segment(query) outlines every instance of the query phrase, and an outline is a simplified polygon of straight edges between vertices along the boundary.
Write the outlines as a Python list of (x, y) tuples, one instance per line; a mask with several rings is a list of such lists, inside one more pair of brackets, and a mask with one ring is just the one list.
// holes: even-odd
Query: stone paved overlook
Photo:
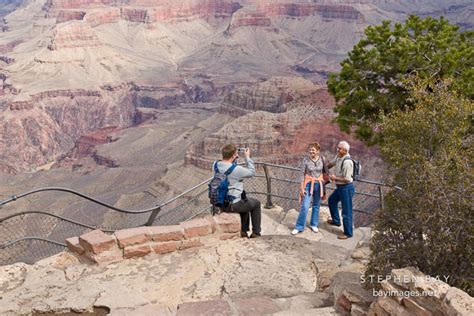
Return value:
[[(320, 232), (315, 234), (308, 229), (295, 237), (288, 234), (297, 214), (293, 209), (285, 213), (280, 207), (263, 211), (263, 237), (254, 239), (238, 238), (221, 240), (213, 235), (199, 237), (203, 242), (202, 246), (161, 254), (153, 254), (143, 257), (124, 260), (103, 266), (80, 260), (70, 252), (64, 252), (31, 265), (20, 263), (0, 268), (0, 315), (29, 315), (70, 313), (93, 315), (179, 315), (367, 315), (411, 315), (417, 312), (427, 315), (431, 315), (429, 310), (413, 301), (408, 307), (393, 300), (380, 300), (373, 304), (374, 296), (360, 286), (360, 274), (369, 252), (370, 228), (357, 228), (353, 239), (345, 241), (336, 240), (336, 235), (340, 228), (328, 227), (325, 223), (329, 211), (322, 207), (320, 219)], [(439, 297), (439, 302), (443, 302), (443, 311), (450, 311), (449, 315), (463, 315), (473, 310), (472, 299), (466, 294), (445, 284), (434, 284), (449, 300)], [(125, 246), (132, 246), (138, 240), (130, 234), (120, 233), (117, 238)], [(397, 273), (412, 274), (411, 270), (400, 269)]]
[[(314, 296), (319, 306), (332, 306), (327, 293), (314, 293), (320, 281), (325, 288), (329, 285), (330, 272), (336, 267), (351, 263), (350, 250), (315, 240), (327, 238), (331, 233), (327, 231), (317, 234), (307, 231), (297, 237), (290, 236), (288, 224), (294, 222), (296, 212), (283, 212), (279, 208), (263, 211), (263, 237), (256, 239), (237, 238), (221, 241), (217, 238), (210, 238), (204, 246), (170, 253), (125, 260), (104, 267), (81, 262), (69, 252), (64, 252), (30, 266), (20, 263), (5, 267), (0, 272), (3, 282), (0, 286), (1, 295), (0, 314), (13, 315), (46, 312), (56, 313), (73, 311), (81, 313), (90, 312), (101, 307), (118, 315), (144, 315), (147, 309), (151, 316), (162, 310), (172, 316), (181, 304), (220, 299), (228, 299), (238, 305), (238, 301), (258, 297), (262, 305), (279, 306), (277, 299), (281, 300), (280, 305), (291, 305), (291, 299), (279, 299), (289, 297), (305, 301)], [(285, 309), (280, 306), (275, 312)], [(360, 264), (350, 266), (360, 268)]]

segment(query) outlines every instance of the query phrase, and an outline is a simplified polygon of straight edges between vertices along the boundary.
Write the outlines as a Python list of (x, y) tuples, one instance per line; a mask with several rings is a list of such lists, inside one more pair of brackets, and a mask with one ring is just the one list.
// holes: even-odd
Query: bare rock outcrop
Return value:
[(169, 2), (151, 10), (150, 15), (150, 21), (152, 22), (172, 20), (185, 20), (199, 18), (208, 19), (212, 17), (217, 18), (222, 18), (229, 17), (242, 6), (237, 2), (227, 0), (223, 1), (215, 0), (195, 1), (191, 0), (189, 1), (184, 1), (177, 3), (170, 4)]
[(228, 31), (231, 32), (238, 28), (248, 26), (265, 27), (269, 27), (272, 25), (271, 18), (267, 17), (264, 11), (259, 11), (239, 10), (232, 15), (232, 19), (229, 26)]
[(76, 141), (74, 149), (73, 148), (74, 157), (83, 157), (91, 155), (94, 151), (95, 146), (113, 141), (112, 136), (109, 134), (117, 130), (117, 126), (107, 126), (109, 127), (104, 127), (94, 131), (87, 133), (83, 135)]
[(100, 8), (104, 7), (104, 0), (51, 0), (47, 0), (43, 7), (44, 10), (47, 11), (50, 18), (54, 14), (58, 14), (61, 10), (76, 9), (81, 9)]
[(60, 91), (44, 93), (40, 96), (35, 96), (29, 101), (14, 102), (10, 106), (10, 110), (4, 111), (0, 118), (0, 162), (6, 170), (13, 170), (18, 171), (32, 168), (47, 163), (73, 147), (75, 142), (80, 136), (105, 126), (127, 127), (133, 124), (135, 117), (135, 109), (132, 98), (127, 90), (119, 91), (114, 93), (101, 90), (93, 91), (84, 91), (75, 91)]
[(231, 142), (236, 144), (240, 147), (249, 147), (253, 157), (259, 161), (286, 164), (294, 164), (298, 162), (305, 151), (308, 143), (316, 141), (320, 142), (323, 151), (332, 153), (337, 143), (343, 139), (347, 139), (353, 147), (352, 154), (363, 156), (370, 156), (375, 154), (377, 150), (367, 148), (364, 144), (340, 131), (337, 125), (331, 122), (335, 114), (333, 113), (334, 101), (326, 89), (302, 78), (277, 77), (249, 87), (237, 88), (226, 96), (220, 111), (239, 118), (217, 132), (205, 138), (203, 142), (194, 146), (187, 154), (186, 162), (202, 168), (209, 168), (209, 163), (219, 157), (221, 147), (225, 144)]
[[(260, 111), (251, 113), (240, 117), (216, 133), (205, 138), (203, 142), (193, 147), (186, 156), (186, 161), (199, 167), (207, 169), (212, 161), (220, 156), (220, 150), (224, 144), (231, 142), (241, 146), (251, 148), (252, 156), (259, 161), (286, 164), (294, 164), (300, 161), (302, 155), (306, 150), (308, 143), (316, 141), (320, 142), (324, 151), (331, 151), (341, 139), (348, 139), (347, 135), (343, 134), (336, 125), (332, 124), (329, 117), (320, 115), (317, 106), (306, 106), (283, 113), (276, 114)], [(349, 137), (351, 144), (361, 152), (369, 150), (359, 141)], [(355, 148), (354, 153), (358, 152)]]
[(101, 46), (102, 44), (97, 37), (90, 25), (82, 23), (72, 23), (64, 25), (61, 24), (56, 26), (56, 29), (53, 34), (53, 38), (50, 45), (48, 47), (51, 51), (58, 50), (64, 48), (91, 47), (97, 46)]
[(267, 15), (272, 16), (284, 16), (301, 17), (319, 14), (321, 17), (329, 19), (343, 19), (356, 20), (361, 18), (362, 14), (353, 7), (348, 5), (331, 5), (312, 3), (273, 3), (264, 5), (263, 8)]
[(133, 22), (142, 23), (146, 23), (150, 22), (150, 18), (148, 10), (139, 8), (124, 8), (122, 9), (121, 10), (121, 18), (126, 21)]
[(1, 289), (0, 312), (6, 315), (14, 314), (19, 315), (26, 314), (32, 311), (55, 312), (92, 312), (94, 307), (105, 306), (110, 310), (135, 309), (152, 302), (157, 306), (166, 307), (176, 310), (176, 306), (182, 303), (210, 300), (222, 297), (247, 298), (264, 295), (275, 298), (292, 296), (312, 292), (316, 289), (318, 268), (316, 262), (327, 262), (329, 266), (340, 264), (346, 254), (343, 249), (328, 245), (316, 246), (314, 242), (288, 237), (268, 236), (255, 241), (241, 238), (221, 241), (202, 247), (113, 263), (105, 267), (85, 265), (69, 254), (64, 253), (29, 266), (18, 264), (2, 270), (6, 283), (15, 288)]
[(83, 20), (84, 17), (86, 13), (84, 11), (66, 10), (61, 10), (58, 15), (56, 19), (56, 23), (61, 23), (66, 22), (72, 20)]
[(5, 44), (0, 45), (0, 53), (3, 54), (7, 53), (12, 51), (15, 47), (23, 42), (23, 40), (19, 39), (15, 39), (17, 40), (13, 40)]
[(87, 11), (85, 19), (95, 25), (116, 22), (120, 19), (131, 22), (142, 23), (152, 23), (160, 21), (177, 20), (185, 20), (199, 18), (205, 19), (229, 17), (242, 6), (238, 2), (213, 0), (200, 1), (188, 0), (177, 3), (172, 3), (162, 0), (146, 1), (142, 0), (128, 1), (89, 0), (85, 1), (48, 0), (44, 7), (50, 17), (58, 16), (56, 17), (62, 21), (65, 15), (70, 16), (76, 16), (71, 13), (64, 13), (68, 11), (81, 9)]
[(92, 160), (95, 164), (105, 166), (109, 168), (115, 168), (120, 165), (114, 159), (98, 154), (96, 146), (112, 142), (118, 140), (112, 137), (112, 133), (120, 129), (115, 126), (107, 126), (96, 130), (92, 131), (80, 136), (78, 140), (75, 143), (74, 147), (67, 153), (59, 157), (56, 163), (54, 163), (54, 167), (71, 168), (73, 171), (84, 167), (84, 161), (77, 162), (80, 158), (92, 158)]
[[(264, 82), (249, 86), (238, 88), (227, 94), (222, 105), (227, 106), (241, 108), (247, 112), (260, 110), (274, 113), (281, 113), (293, 108), (303, 105), (316, 104), (320, 107), (330, 111), (335, 103), (325, 87), (316, 85), (310, 81), (302, 78), (294, 77), (274, 77)], [(221, 111), (226, 112), (225, 107)]]
[(121, 18), (121, 12), (120, 8), (104, 8), (106, 9), (88, 11), (84, 19), (88, 23), (93, 27), (104, 24), (114, 23), (118, 22)]

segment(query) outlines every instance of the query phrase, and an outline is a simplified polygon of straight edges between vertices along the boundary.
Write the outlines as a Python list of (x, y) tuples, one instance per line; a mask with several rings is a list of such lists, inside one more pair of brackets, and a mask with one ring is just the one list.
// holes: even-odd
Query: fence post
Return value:
[(379, 192), (379, 196), (380, 200), (381, 210), (384, 210), (384, 203), (383, 194), (382, 187), (380, 186), (378, 186)]
[(265, 207), (266, 208), (268, 209), (273, 207), (272, 201), (271, 198), (272, 191), (271, 188), (271, 183), (270, 172), (268, 166), (265, 164), (263, 164), (263, 167), (266, 179), (267, 189), (267, 199)]
[(146, 223), (145, 226), (152, 226), (154, 221), (161, 210), (161, 207), (157, 207), (159, 208), (154, 209), (151, 213), (149, 218)]

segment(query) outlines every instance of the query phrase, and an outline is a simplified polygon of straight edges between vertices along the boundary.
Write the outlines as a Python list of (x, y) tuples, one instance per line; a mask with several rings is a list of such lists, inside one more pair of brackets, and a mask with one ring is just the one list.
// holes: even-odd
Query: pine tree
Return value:
[(410, 16), (405, 24), (397, 23), (392, 27), (390, 21), (384, 21), (381, 25), (368, 27), (365, 31), (365, 36), (353, 49), (341, 64), (342, 68), (340, 72), (331, 75), (328, 81), (329, 92), (336, 98), (337, 105), (335, 110), (338, 114), (336, 120), (343, 131), (349, 132), (356, 126), (356, 135), (370, 144), (379, 141), (380, 116), (396, 110), (411, 109), (414, 105), (405, 85), (406, 79), (415, 74), (421, 78), (430, 78), (436, 80), (451, 77), (454, 81), (452, 86), (469, 99), (474, 99), (474, 58), (473, 31), (460, 32), (458, 27), (450, 24), (444, 18), (436, 19), (430, 17), (423, 19), (416, 16)]

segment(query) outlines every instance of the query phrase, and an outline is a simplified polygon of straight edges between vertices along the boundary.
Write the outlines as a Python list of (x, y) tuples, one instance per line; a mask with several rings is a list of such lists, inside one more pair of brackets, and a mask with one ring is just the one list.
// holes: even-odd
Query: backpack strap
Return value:
[[(235, 168), (236, 168), (237, 164), (232, 164), (227, 170), (224, 174), (226, 175), (224, 176), (226, 176), (230, 175), (231, 171), (232, 173)], [(219, 173), (219, 168), (218, 170), (217, 163), (220, 161), (215, 161), (214, 164), (214, 171), (215, 173)]]
[(329, 173), (326, 159), (324, 156), (321, 156), (321, 157), (323, 164), (323, 171), (321, 172), (325, 173)]
[[(344, 162), (348, 160), (352, 161), (352, 160), (351, 156), (348, 156), (344, 157), (344, 158), (341, 164), (341, 172), (342, 174)], [(354, 162), (353, 164), (353, 169), (354, 167)]]
[(230, 175), (236, 167), (238, 165), (236, 164), (232, 164), (225, 173), (226, 176)]

